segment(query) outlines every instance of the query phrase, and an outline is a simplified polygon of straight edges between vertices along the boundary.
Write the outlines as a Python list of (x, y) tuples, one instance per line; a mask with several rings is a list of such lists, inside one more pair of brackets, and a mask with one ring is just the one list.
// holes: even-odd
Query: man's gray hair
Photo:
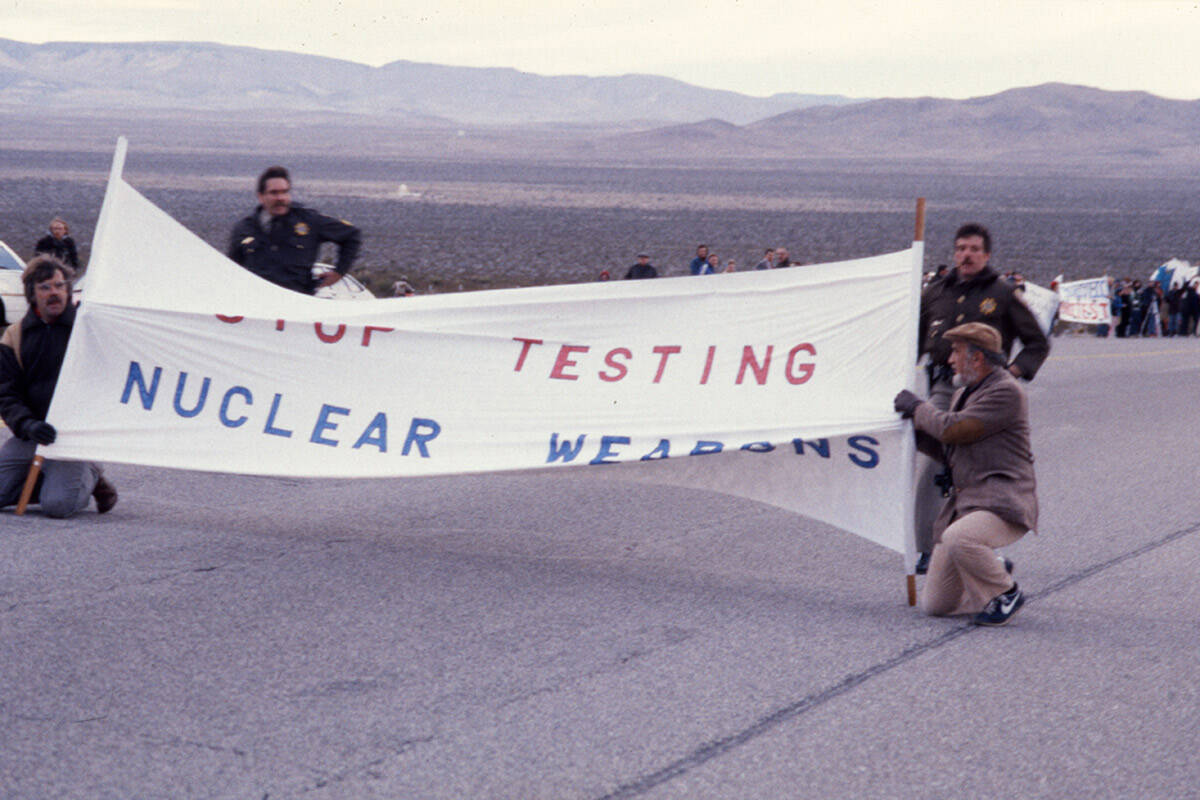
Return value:
[(1007, 367), (1008, 360), (1004, 353), (986, 350), (974, 344), (965, 342), (969, 354), (981, 353), (989, 364), (998, 367)]

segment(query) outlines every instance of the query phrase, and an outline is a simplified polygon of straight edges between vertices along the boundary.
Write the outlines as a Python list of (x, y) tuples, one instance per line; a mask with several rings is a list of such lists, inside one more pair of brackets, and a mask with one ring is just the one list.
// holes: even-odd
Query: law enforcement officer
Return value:
[[(237, 223), (231, 234), (228, 257), (255, 274), (278, 285), (301, 293), (312, 294), (318, 289), (335, 283), (348, 272), (360, 248), (361, 238), (359, 230), (349, 222), (325, 215), (292, 202), (290, 176), (282, 166), (271, 166), (260, 175), (257, 186), (258, 205), (254, 212)], [(314, 279), (312, 269), (322, 242), (334, 242), (338, 247), (337, 266)]]
[[(1009, 282), (990, 267), (991, 237), (987, 229), (975, 222), (959, 227), (954, 240), (954, 269), (942, 278), (933, 280), (922, 294), (918, 340), (922, 353), (928, 353), (929, 400), (937, 410), (947, 410), (953, 391), (953, 372), (950, 366), (951, 343), (942, 335), (951, 328), (973, 322), (985, 323), (998, 330), (1008, 371), (1017, 378), (1031, 381), (1049, 353), (1049, 342), (1039, 323)], [(948, 479), (933, 462), (924, 459), (917, 480), (916, 525), (917, 550), (920, 555), (916, 572), (924, 573), (932, 547), (932, 525), (943, 497), (949, 490)], [(1008, 360), (1013, 344), (1018, 339), (1023, 346), (1016, 358)]]

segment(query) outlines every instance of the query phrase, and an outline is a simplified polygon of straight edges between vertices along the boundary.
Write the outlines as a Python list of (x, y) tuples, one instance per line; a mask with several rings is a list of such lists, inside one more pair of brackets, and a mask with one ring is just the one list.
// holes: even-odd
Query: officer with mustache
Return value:
[[(322, 214), (292, 201), (290, 175), (283, 166), (271, 166), (260, 175), (257, 185), (258, 205), (254, 212), (237, 223), (232, 232), (227, 254), (230, 259), (263, 278), (285, 288), (311, 295), (318, 289), (335, 283), (350, 270), (360, 248), (361, 238), (359, 230), (349, 222)], [(333, 242), (339, 247), (336, 269), (326, 271), (318, 278), (313, 278), (312, 269), (323, 242)]]
[[(951, 343), (942, 335), (949, 329), (972, 322), (985, 323), (997, 330), (1001, 338), (1001, 351), (1008, 360), (1014, 341), (1020, 341), (1023, 347), (1016, 358), (1007, 361), (1007, 369), (1014, 377), (1031, 381), (1049, 353), (1049, 341), (1037, 320), (1011, 284), (989, 266), (992, 244), (989, 230), (977, 223), (969, 223), (959, 228), (954, 237), (954, 268), (941, 279), (933, 279), (922, 293), (918, 340), (921, 354), (928, 354), (929, 402), (940, 411), (948, 409), (952, 394)], [(917, 479), (916, 518), (917, 574), (926, 573), (932, 546), (932, 525), (944, 498), (950, 491), (948, 476), (932, 461), (922, 458)]]

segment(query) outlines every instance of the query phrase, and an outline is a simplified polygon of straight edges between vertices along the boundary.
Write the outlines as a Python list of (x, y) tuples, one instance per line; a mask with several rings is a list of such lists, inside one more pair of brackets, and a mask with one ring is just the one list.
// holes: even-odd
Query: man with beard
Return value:
[[(73, 270), (49, 255), (31, 259), (22, 276), (29, 307), (24, 317), (11, 325), (0, 339), (0, 415), (13, 435), (0, 448), (0, 508), (18, 501), (38, 445), (53, 444), (58, 432), (45, 419), (55, 388), (75, 318), (75, 306), (71, 301)], [(45, 514), (52, 517), (69, 517), (86, 507), (90, 497), (95, 497), (99, 513), (107, 513), (117, 502), (117, 491), (102, 475), (99, 465), (90, 462), (46, 460), (42, 466), (36, 498)]]
[(932, 555), (921, 599), (922, 610), (931, 615), (973, 614), (976, 625), (1005, 625), (1019, 609), (1025, 600), (1012, 576), (1013, 564), (996, 553), (994, 549), (1011, 545), (1036, 526), (1038, 509), (1026, 394), (1009, 370), (999, 333), (988, 324), (973, 322), (950, 328), (943, 337), (952, 350), (948, 359), (958, 388), (948, 410), (942, 410), (905, 389), (896, 396), (893, 408), (907, 418), (912, 417), (921, 451), (948, 464), (954, 486), (935, 523)]
[(712, 274), (708, 264), (709, 254), (709, 250), (706, 244), (699, 244), (696, 251), (696, 256), (689, 264), (689, 273), (692, 275), (699, 275)]
[[(283, 166), (271, 166), (260, 175), (257, 186), (258, 205), (254, 212), (237, 223), (232, 232), (227, 257), (256, 274), (284, 288), (311, 295), (318, 289), (334, 284), (349, 271), (362, 243), (359, 230), (349, 222), (325, 215), (292, 202), (290, 176)], [(312, 269), (318, 256), (320, 244), (333, 241), (339, 248), (336, 269), (325, 271), (319, 278), (313, 278)]]
[[(1017, 378), (1031, 381), (1048, 354), (1050, 345), (1039, 323), (1012, 286), (990, 267), (991, 237), (987, 229), (975, 222), (959, 227), (954, 240), (954, 268), (944, 278), (932, 280), (922, 293), (918, 339), (921, 353), (928, 353), (929, 400), (936, 409), (948, 409), (952, 391), (951, 344), (943, 335), (947, 329), (971, 322), (980, 322), (992, 326), (1001, 336), (1001, 352), (1007, 357), (1015, 340), (1022, 343), (1022, 350), (1006, 367)], [(919, 554), (916, 570), (919, 575), (926, 571), (932, 546), (932, 524), (942, 499), (949, 490), (948, 477), (931, 461), (922, 458), (916, 484), (916, 547)]]

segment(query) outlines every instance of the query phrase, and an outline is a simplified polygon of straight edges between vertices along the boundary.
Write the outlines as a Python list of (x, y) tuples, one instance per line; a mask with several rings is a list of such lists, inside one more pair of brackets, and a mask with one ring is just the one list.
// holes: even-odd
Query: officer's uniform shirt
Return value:
[(360, 231), (349, 222), (325, 215), (294, 203), (287, 215), (273, 217), (260, 207), (236, 225), (231, 236), (228, 252), (230, 258), (252, 272), (278, 285), (306, 294), (313, 294), (318, 283), (311, 273), (322, 242), (333, 242), (338, 245), (337, 272), (344, 275), (349, 271), (361, 245)]

